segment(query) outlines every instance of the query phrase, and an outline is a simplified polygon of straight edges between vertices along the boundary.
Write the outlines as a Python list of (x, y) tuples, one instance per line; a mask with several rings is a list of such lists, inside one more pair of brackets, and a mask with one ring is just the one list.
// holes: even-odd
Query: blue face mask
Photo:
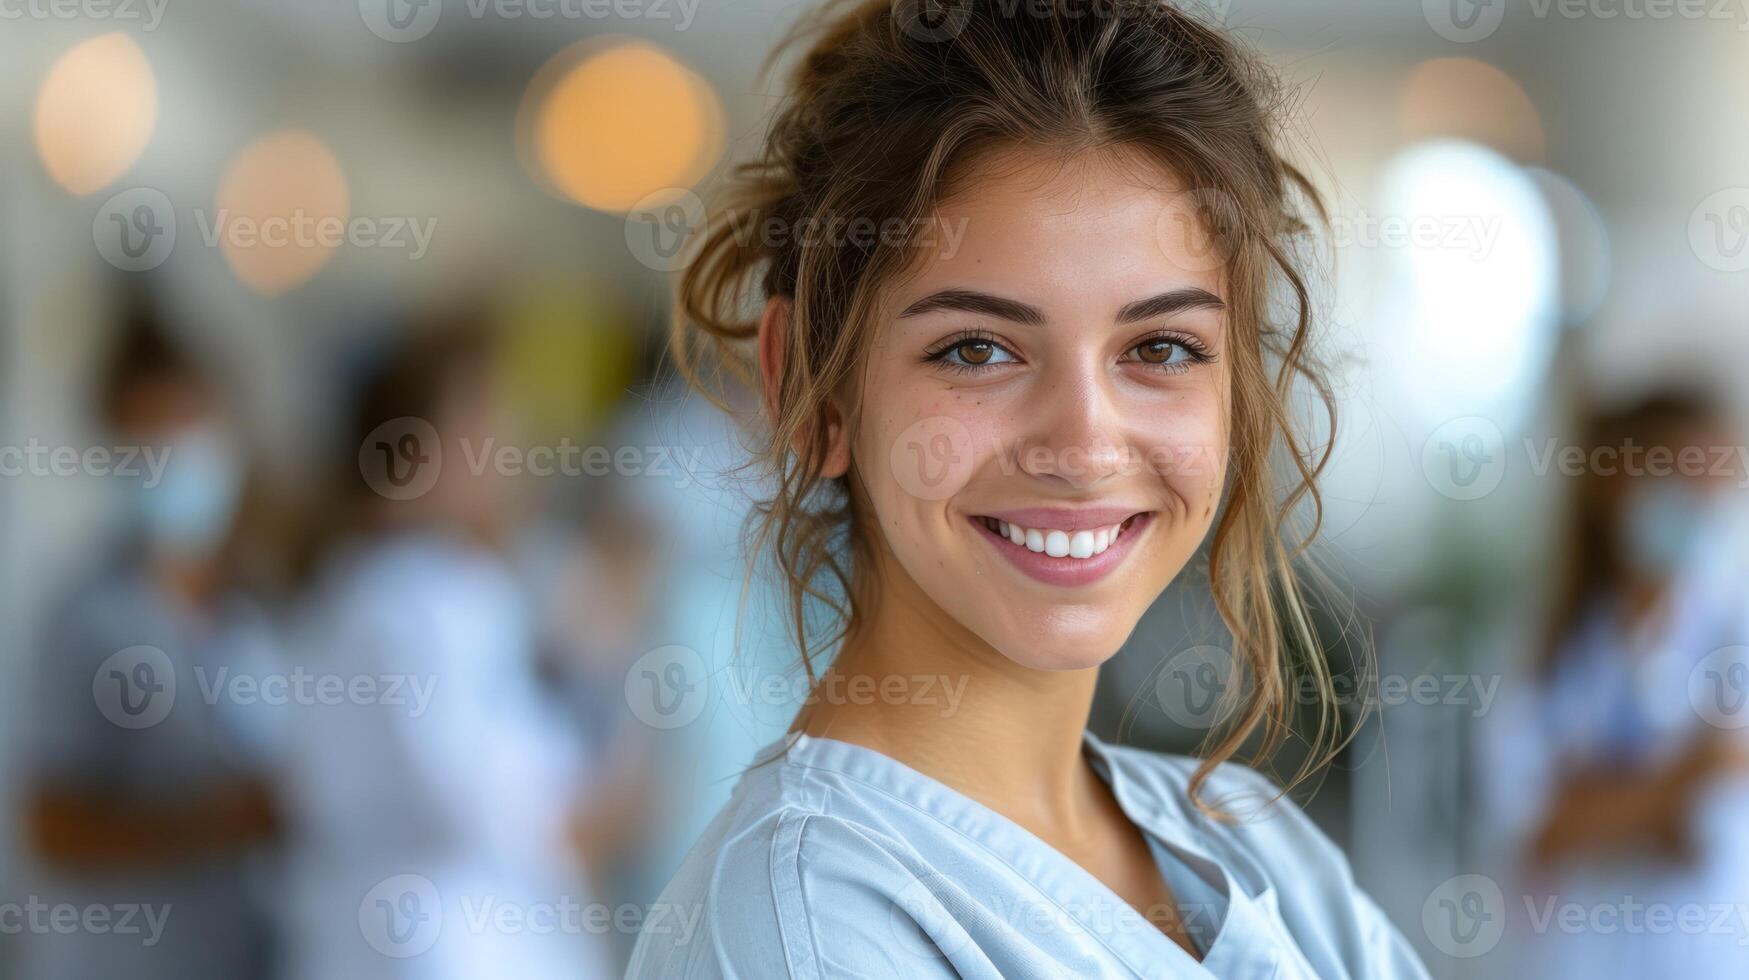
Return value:
[(144, 479), (132, 487), (135, 516), (147, 542), (157, 552), (186, 557), (204, 556), (215, 550), (232, 524), (241, 491), (243, 471), (236, 452), (224, 432), (215, 426), (199, 426), (180, 433), (167, 448), (160, 481), (149, 487)]
[(1710, 495), (1671, 479), (1660, 479), (1635, 490), (1626, 503), (1623, 558), (1637, 574), (1653, 580), (1667, 580), (1692, 563), (1703, 548), (1717, 512)]

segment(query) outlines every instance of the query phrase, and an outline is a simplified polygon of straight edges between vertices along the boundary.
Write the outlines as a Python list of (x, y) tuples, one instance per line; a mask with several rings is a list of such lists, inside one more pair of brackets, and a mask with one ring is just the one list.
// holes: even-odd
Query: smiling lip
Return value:
[[(1152, 522), (1154, 512), (1122, 508), (1067, 509), (1059, 508), (1028, 508), (968, 516), (968, 521), (1002, 556), (1023, 573), (1040, 582), (1061, 587), (1075, 587), (1091, 584), (1111, 574), (1121, 563)], [(1015, 543), (987, 525), (982, 518), (991, 518), (1027, 527), (1040, 527), (1070, 530), (1091, 528), (1127, 522), (1118, 538), (1103, 551), (1086, 558), (1054, 557)]]
[(977, 516), (988, 517), (1025, 527), (1054, 528), (1069, 530), (1100, 527), (1116, 524), (1138, 514), (1146, 512), (1147, 508), (1137, 507), (1104, 506), (1087, 508), (1041, 507), (1022, 508), (1000, 511), (980, 512)]

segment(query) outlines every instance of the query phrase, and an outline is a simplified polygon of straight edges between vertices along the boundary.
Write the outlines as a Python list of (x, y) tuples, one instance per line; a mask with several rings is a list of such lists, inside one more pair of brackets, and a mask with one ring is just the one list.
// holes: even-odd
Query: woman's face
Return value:
[(1115, 653), (1148, 607), (1184, 566), (1212, 525), (1225, 474), (1231, 397), (1221, 260), (1198, 220), (1197, 199), (1167, 174), (1137, 158), (1090, 153), (1066, 162), (1016, 151), (973, 169), (940, 208), (917, 270), (892, 286), (863, 378), (861, 413), (848, 447), (885, 547), (877, 557), (884, 580), (906, 575), (947, 617), (1016, 663), (1044, 670), (1095, 666)]

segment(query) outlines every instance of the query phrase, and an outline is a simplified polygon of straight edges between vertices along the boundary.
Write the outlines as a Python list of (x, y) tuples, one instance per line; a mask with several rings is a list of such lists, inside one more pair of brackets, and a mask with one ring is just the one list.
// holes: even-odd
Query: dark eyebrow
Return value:
[[(900, 319), (940, 310), (952, 310), (990, 316), (1013, 322), (1036, 326), (1043, 326), (1047, 319), (1041, 310), (1028, 304), (990, 294), (964, 289), (946, 289), (931, 294), (911, 304), (899, 315)], [(1217, 295), (1198, 287), (1183, 287), (1127, 304), (1117, 314), (1118, 324), (1126, 324), (1193, 309), (1223, 309), (1225, 304)]]
[(1186, 287), (1162, 293), (1152, 297), (1127, 304), (1118, 313), (1117, 320), (1118, 324), (1126, 324), (1195, 309), (1224, 309), (1224, 302), (1220, 297), (1199, 287)]
[(898, 315), (901, 319), (939, 310), (952, 310), (980, 314), (1029, 325), (1039, 326), (1047, 322), (1043, 312), (1036, 307), (1017, 301), (975, 291), (960, 289), (946, 289), (931, 294), (913, 303)]

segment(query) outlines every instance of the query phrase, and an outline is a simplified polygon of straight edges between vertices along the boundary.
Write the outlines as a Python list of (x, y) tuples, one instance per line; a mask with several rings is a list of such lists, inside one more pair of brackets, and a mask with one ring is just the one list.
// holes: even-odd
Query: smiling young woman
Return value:
[[(817, 689), (786, 738), (761, 755), (659, 902), (702, 915), (697, 932), (641, 935), (631, 977), (1426, 976), (1413, 951), (1353, 881), (1344, 857), (1269, 780), (1227, 759), (1254, 734), (1267, 746), (1286, 729), (1289, 650), (1316, 650), (1283, 523), (1313, 487), (1322, 460), (1291, 429), (1286, 401), (1297, 382), (1327, 391), (1309, 357), (1310, 305), (1289, 238), (1320, 205), (1303, 177), (1278, 154), (1271, 76), (1227, 35), (1161, 0), (948, 3), (927, 19), (913, 0), (832, 3), (791, 38), (813, 37), (758, 160), (741, 168), (727, 204), (703, 228), (679, 286), (674, 352), (685, 373), (703, 387), (724, 368), (763, 393), (765, 453), (777, 489), (760, 512), (753, 543), (789, 576), (800, 656)], [(1201, 760), (1110, 746), (1086, 732), (1098, 670), (1207, 540), (1211, 586), (1248, 684)], [(945, 677), (956, 698), (909, 696), (908, 686)], [(1242, 817), (1219, 805), (1243, 795), (1265, 804)], [(1270, 297), (1286, 298), (1287, 322), (1270, 322)]]

